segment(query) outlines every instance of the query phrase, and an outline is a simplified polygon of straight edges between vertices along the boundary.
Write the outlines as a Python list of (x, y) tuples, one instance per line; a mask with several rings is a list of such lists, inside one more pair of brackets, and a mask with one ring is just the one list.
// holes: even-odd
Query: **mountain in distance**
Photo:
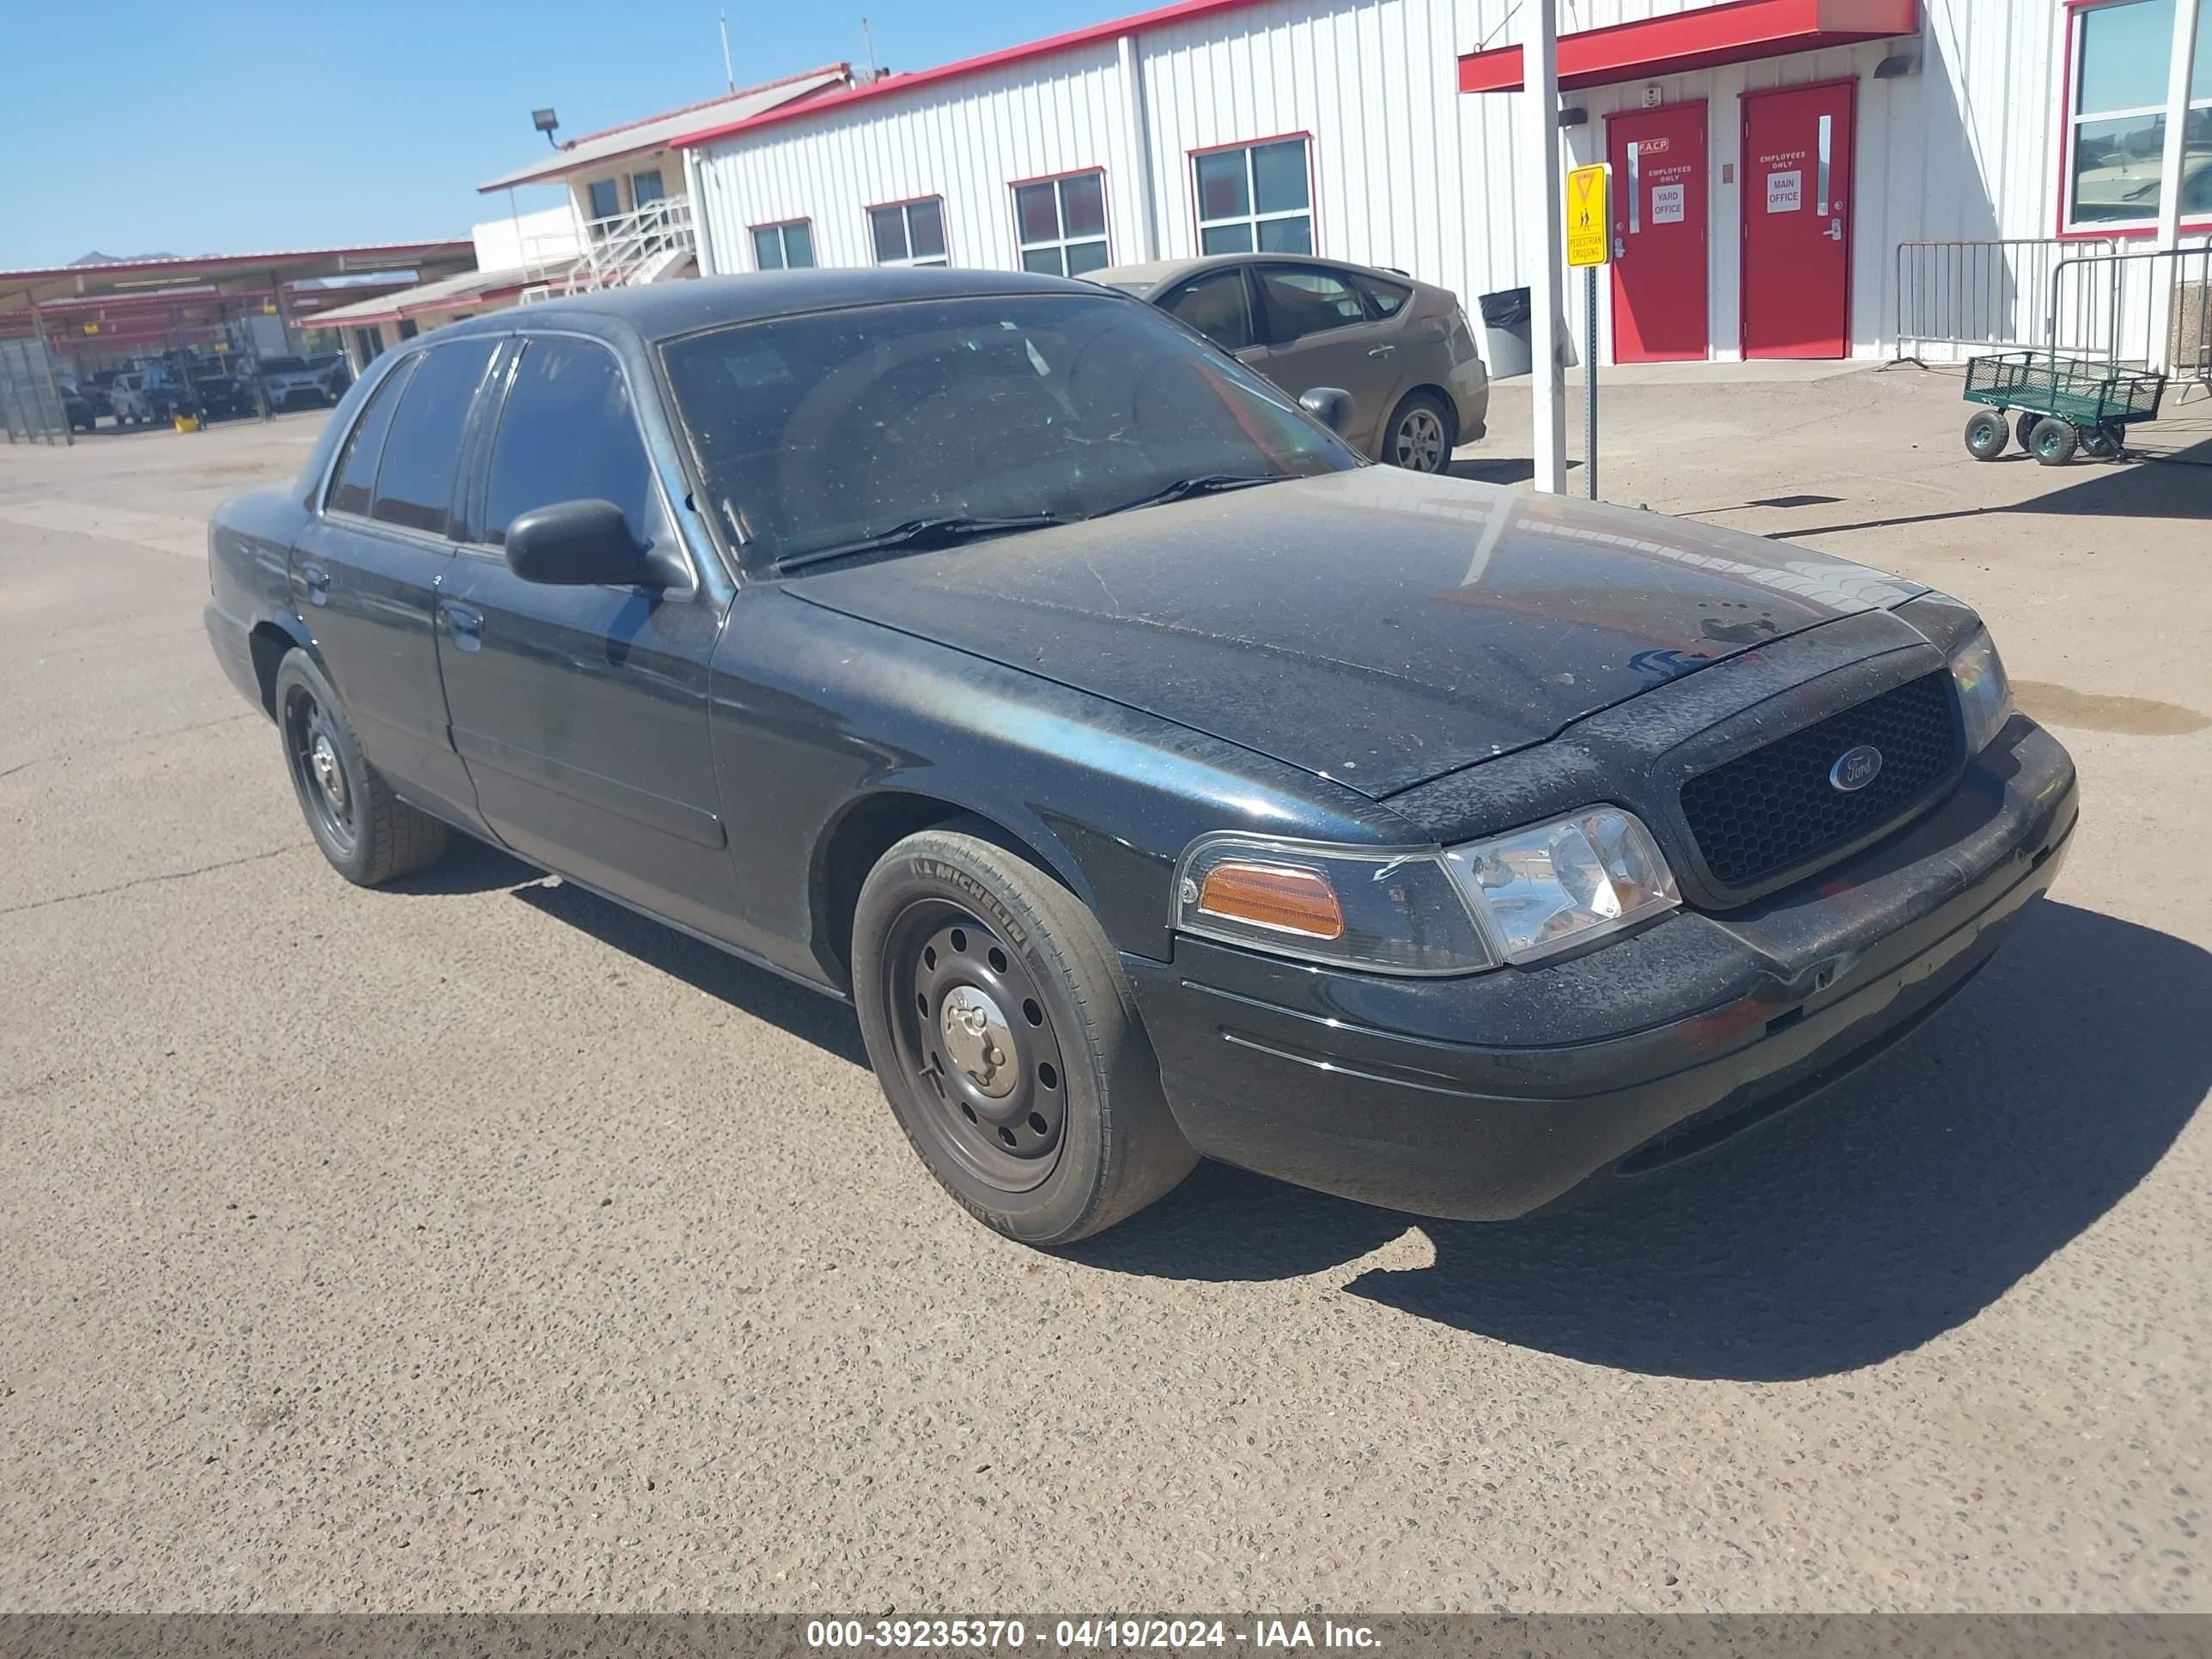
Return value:
[(88, 267), (181, 258), (171, 252), (159, 252), (118, 256), (108, 254), (94, 250), (68, 262), (70, 268)]

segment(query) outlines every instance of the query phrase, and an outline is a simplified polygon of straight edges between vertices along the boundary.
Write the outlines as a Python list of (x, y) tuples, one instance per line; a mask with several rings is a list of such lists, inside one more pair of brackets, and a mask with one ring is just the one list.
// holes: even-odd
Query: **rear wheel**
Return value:
[(2008, 442), (2008, 434), (2004, 416), (1998, 410), (1985, 408), (1977, 410), (1966, 423), (1965, 441), (1967, 450), (1977, 460), (1992, 461), (2002, 454)]
[(349, 880), (362, 885), (375, 885), (428, 866), (444, 853), (449, 836), (448, 826), (395, 798), (380, 774), (369, 763), (333, 690), (311, 656), (295, 647), (280, 662), (275, 683), (275, 700), (287, 769), (310, 830), (330, 864)]
[(2107, 459), (2117, 458), (2124, 453), (2124, 441), (2122, 428), (2107, 423), (2081, 429), (2080, 434), (2081, 445), (2083, 451), (2094, 459)]
[(2022, 410), (2016, 416), (2014, 430), (2019, 447), (2025, 453), (2033, 453), (2032, 434), (2034, 427), (2042, 417), (2036, 410)]
[(959, 826), (921, 832), (893, 846), (866, 879), (856, 908), (852, 952), (854, 998), (868, 1054), (901, 1127), (930, 1171), (975, 1218), (1008, 1237), (1042, 1247), (1072, 1243), (1111, 1225), (1171, 1190), (1196, 1162), (1167, 1109), (1152, 1054), (1113, 951), (1088, 908), (1030, 860)]
[(2055, 416), (2046, 416), (2037, 422), (2031, 432), (2031, 445), (2037, 461), (2045, 465), (2063, 465), (2073, 459), (2079, 443), (2079, 434), (2072, 423)]
[(1452, 449), (1450, 410), (1434, 394), (1418, 391), (1407, 393), (1394, 411), (1386, 429), (1382, 459), (1390, 464), (1425, 473), (1438, 474), (1449, 468)]

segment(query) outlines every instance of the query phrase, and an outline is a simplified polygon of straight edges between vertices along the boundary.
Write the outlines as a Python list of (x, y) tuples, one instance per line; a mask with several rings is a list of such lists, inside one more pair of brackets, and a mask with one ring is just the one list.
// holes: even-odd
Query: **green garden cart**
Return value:
[(1969, 360), (1964, 396), (1967, 401), (1989, 405), (1971, 416), (1965, 430), (1966, 448), (1978, 460), (1993, 460), (2004, 452), (2009, 437), (2044, 465), (2063, 465), (2080, 450), (2096, 459), (2114, 459), (2124, 452), (2124, 427), (2155, 417), (2166, 383), (2166, 376), (2094, 359), (2065, 357), (2051, 351), (2027, 349), (1985, 355)]

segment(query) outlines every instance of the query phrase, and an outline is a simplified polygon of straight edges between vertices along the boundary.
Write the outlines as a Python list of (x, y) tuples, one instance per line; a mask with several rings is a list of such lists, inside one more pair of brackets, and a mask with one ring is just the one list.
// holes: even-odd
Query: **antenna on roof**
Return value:
[(864, 15), (860, 21), (867, 69), (866, 82), (872, 84), (880, 78), (881, 72), (878, 67), (872, 44), (872, 38), (868, 20)]
[(734, 79), (726, 23), (726, 10), (718, 15), (722, 52), (725, 66), (726, 88), (729, 92), (734, 93)]

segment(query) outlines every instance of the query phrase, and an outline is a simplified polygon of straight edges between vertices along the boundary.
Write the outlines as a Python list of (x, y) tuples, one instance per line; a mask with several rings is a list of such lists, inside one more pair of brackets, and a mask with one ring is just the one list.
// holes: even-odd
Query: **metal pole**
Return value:
[(1565, 432), (1563, 320), (1565, 291), (1562, 185), (1558, 137), (1557, 0), (1531, 0), (1525, 7), (1528, 27), (1523, 47), (1523, 173), (1537, 199), (1527, 204), (1526, 219), (1534, 246), (1524, 247), (1523, 260), (1533, 266), (1531, 329), (1534, 421), (1534, 489), (1564, 495)]
[(1588, 500), (1599, 500), (1597, 477), (1598, 432), (1598, 336), (1597, 316), (1598, 294), (1597, 267), (1585, 267), (1585, 319), (1583, 362), (1585, 382), (1585, 463)]

